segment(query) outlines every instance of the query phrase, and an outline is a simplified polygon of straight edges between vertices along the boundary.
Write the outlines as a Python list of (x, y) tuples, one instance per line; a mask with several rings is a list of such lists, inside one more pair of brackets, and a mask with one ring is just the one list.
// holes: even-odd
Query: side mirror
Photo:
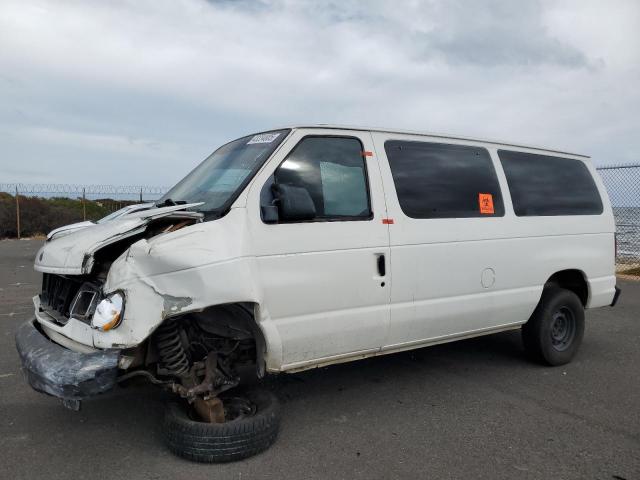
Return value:
[(316, 210), (312, 199), (308, 191), (304, 188), (281, 184), (273, 184), (272, 189), (274, 197), (277, 201), (279, 219), (282, 221), (296, 221), (311, 220), (316, 217)]

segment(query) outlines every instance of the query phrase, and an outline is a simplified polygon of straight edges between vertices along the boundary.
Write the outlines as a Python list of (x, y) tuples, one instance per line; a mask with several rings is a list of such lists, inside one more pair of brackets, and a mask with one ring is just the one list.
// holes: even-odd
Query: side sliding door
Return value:
[(388, 213), (393, 222), (390, 226), (391, 269), (393, 280), (391, 295), (391, 312), (390, 327), (385, 349), (401, 349), (515, 326), (527, 320), (534, 289), (514, 289), (510, 287), (514, 266), (504, 251), (509, 248), (510, 201), (504, 199), (499, 178), (502, 174), (490, 152), (480, 144), (419, 136), (397, 135), (382, 132), (373, 134), (376, 151), (387, 158), (380, 163), (387, 199)]

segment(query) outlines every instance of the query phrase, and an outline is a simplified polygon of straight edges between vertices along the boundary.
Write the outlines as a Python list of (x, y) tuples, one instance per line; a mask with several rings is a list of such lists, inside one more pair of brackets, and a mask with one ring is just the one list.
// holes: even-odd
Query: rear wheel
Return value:
[(169, 449), (177, 455), (194, 461), (210, 463), (227, 462), (243, 459), (264, 451), (276, 441), (279, 425), (279, 404), (274, 394), (265, 390), (253, 390), (242, 394), (231, 392), (221, 396), (225, 412), (225, 421), (221, 423), (207, 423), (199, 420), (196, 414), (185, 402), (181, 403), (172, 402), (167, 405), (164, 422), (164, 433)]
[(547, 287), (543, 292), (541, 299), (528, 322), (522, 327), (522, 336), (526, 352), (535, 360), (550, 365), (561, 365), (570, 362), (577, 352), (582, 341), (584, 330), (584, 309), (580, 300), (576, 294), (568, 290), (557, 287)]

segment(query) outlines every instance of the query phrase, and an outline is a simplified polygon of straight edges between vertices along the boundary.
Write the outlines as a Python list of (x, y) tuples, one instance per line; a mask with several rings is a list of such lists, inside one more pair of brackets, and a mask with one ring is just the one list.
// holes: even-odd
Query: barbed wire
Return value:
[(97, 185), (93, 184), (89, 185), (77, 184), (40, 184), (18, 183), (0, 183), (0, 191), (14, 194), (16, 191), (21, 194), (74, 194), (99, 195), (161, 195), (167, 192), (170, 187), (137, 185)]
[(597, 170), (612, 170), (630, 168), (640, 168), (640, 163), (632, 163), (630, 164), (618, 164), (608, 165), (596, 167)]
[[(164, 186), (134, 185), (88, 184), (71, 184), (53, 183), (49, 184), (39, 183), (0, 183), (0, 192), (13, 193), (17, 191), (21, 194), (80, 194), (84, 193), (88, 195), (132, 195), (136, 194), (151, 195), (161, 195), (167, 192), (171, 188)], [(611, 165), (596, 167), (597, 171), (603, 171), (625, 169), (636, 169), (640, 168), (640, 163)]]

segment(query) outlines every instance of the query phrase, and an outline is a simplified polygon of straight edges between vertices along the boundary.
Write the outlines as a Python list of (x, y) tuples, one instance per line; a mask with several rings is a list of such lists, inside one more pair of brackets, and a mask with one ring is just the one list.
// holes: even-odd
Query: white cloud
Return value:
[[(271, 1), (146, 1), (111, 2), (37, 1), (5, 1), (0, 4), (0, 140), (6, 146), (0, 160), (0, 176), (28, 182), (30, 178), (14, 178), (16, 169), (2, 168), (15, 160), (42, 171), (54, 154), (58, 163), (78, 164), (81, 160), (106, 161), (130, 172), (127, 183), (172, 183), (221, 142), (254, 130), (298, 122), (322, 122), (381, 125), (458, 133), (542, 144), (591, 153), (601, 163), (637, 161), (640, 95), (637, 85), (640, 79), (640, 4), (634, 1), (498, 1), (317, 2)], [(76, 171), (74, 181), (92, 181)], [(122, 182), (122, 177), (113, 173), (112, 183)], [(65, 175), (55, 172), (56, 181), (65, 181)]]
[(38, 142), (44, 145), (60, 145), (68, 147), (76, 147), (86, 149), (100, 150), (113, 153), (130, 155), (177, 154), (177, 145), (163, 143), (154, 139), (126, 137), (122, 136), (80, 132), (46, 127), (25, 127), (3, 132), (9, 135), (14, 135), (23, 142)]

